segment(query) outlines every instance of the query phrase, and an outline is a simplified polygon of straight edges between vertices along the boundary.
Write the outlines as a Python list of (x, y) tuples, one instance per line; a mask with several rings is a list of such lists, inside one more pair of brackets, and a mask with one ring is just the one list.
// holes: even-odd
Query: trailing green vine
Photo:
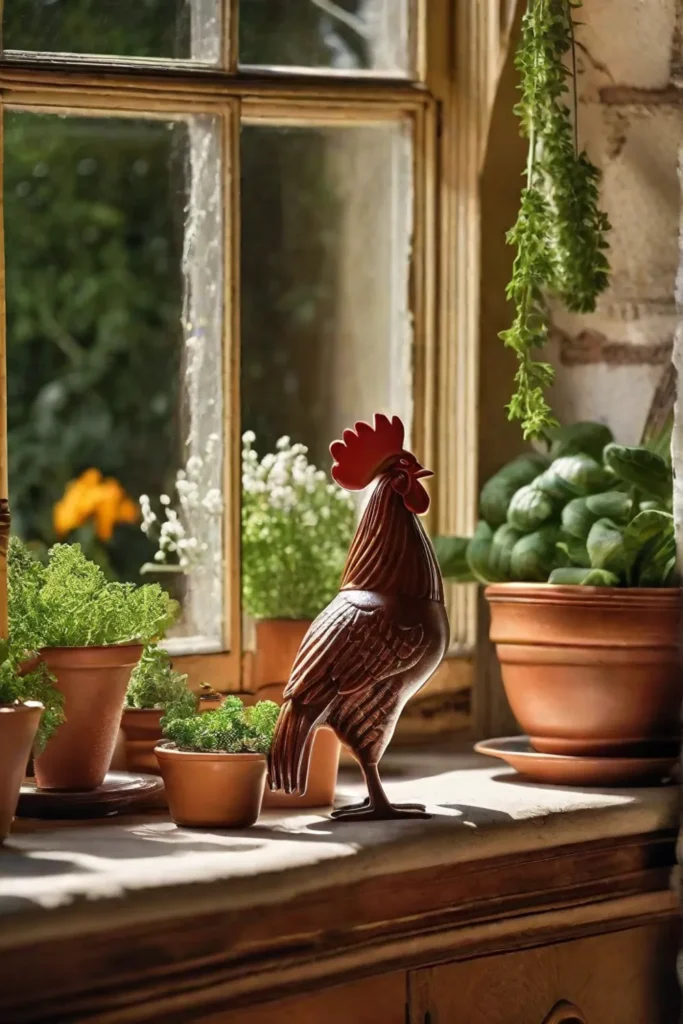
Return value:
[[(598, 205), (600, 172), (578, 147), (575, 44), (572, 11), (582, 5), (582, 0), (529, 0), (515, 63), (521, 75), (521, 99), (515, 108), (523, 134), (529, 141), (527, 180), (522, 195), (518, 220), (506, 238), (518, 249), (506, 295), (514, 302), (516, 313), (512, 326), (500, 334), (505, 344), (516, 352), (519, 364), (515, 380), (517, 388), (508, 407), (509, 418), (520, 420), (525, 438), (545, 436), (556, 423), (544, 394), (553, 379), (553, 367), (534, 358), (535, 351), (547, 342), (546, 293), (554, 293), (573, 313), (594, 311), (597, 297), (608, 285), (609, 266), (606, 255), (609, 221)], [(570, 91), (573, 97), (572, 110), (565, 102)]]

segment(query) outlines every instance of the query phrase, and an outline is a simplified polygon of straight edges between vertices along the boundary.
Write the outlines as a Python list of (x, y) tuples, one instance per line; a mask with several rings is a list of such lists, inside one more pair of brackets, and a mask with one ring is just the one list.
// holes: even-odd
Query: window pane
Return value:
[(383, 411), (400, 414), (409, 426), (411, 415), (411, 320), (407, 301), (411, 234), (411, 142), (408, 128), (398, 123), (369, 126), (309, 127), (246, 126), (242, 132), (242, 404), (244, 429), (254, 431), (259, 455), (271, 451), (282, 434), (310, 447), (310, 457), (322, 468), (329, 469), (328, 443), (356, 420)]
[[(10, 112), (5, 117), (5, 194), (9, 473), (13, 530), (41, 553), (58, 539), (77, 540), (113, 579), (140, 582), (142, 565), (155, 562), (156, 530), (166, 517), (158, 499), (165, 493), (197, 548), (170, 551), (171, 564), (186, 550), (192, 572), (154, 573), (144, 578), (161, 580), (183, 603), (183, 617), (176, 633), (220, 642), (222, 621), (221, 514), (215, 492), (222, 480), (221, 319), (221, 232), (219, 130), (213, 117), (166, 121), (135, 118), (89, 118)], [(139, 497), (147, 494), (159, 519), (146, 535), (141, 531)], [(184, 473), (185, 508), (180, 501), (175, 482), (178, 470)], [(212, 490), (211, 513), (200, 503)], [(211, 557), (196, 556), (206, 547)]]
[(220, 0), (4, 0), (3, 44), (6, 49), (118, 56), (136, 58), (192, 59), (206, 63), (217, 63), (220, 51)]
[(370, 72), (375, 74), (405, 76), (411, 72), (410, 41), (410, 20), (412, 4), (409, 0), (240, 0), (240, 61), (246, 65), (293, 67), (352, 73)]

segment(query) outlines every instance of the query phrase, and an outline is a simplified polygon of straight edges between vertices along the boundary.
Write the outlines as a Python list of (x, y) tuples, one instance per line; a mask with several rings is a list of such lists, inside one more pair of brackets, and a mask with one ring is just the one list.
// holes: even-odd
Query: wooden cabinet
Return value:
[[(593, 813), (582, 806), (601, 797), (578, 793), (579, 809), (547, 813), (539, 789), (516, 787), (531, 802), (524, 820), (513, 820), (494, 808), (483, 821), (467, 801), (477, 771), (447, 775), (448, 798), (464, 815), (417, 823), (395, 823), (396, 834), (322, 820), (303, 826), (297, 817), (257, 827), (245, 836), (175, 832), (166, 824), (138, 821), (54, 829), (14, 836), (3, 852), (0, 901), (0, 1024), (323, 1024), (679, 1024), (675, 962), (679, 947), (680, 913), (670, 882), (678, 823), (677, 793), (673, 789), (604, 797), (611, 804)], [(12, 865), (16, 876), (11, 888), (5, 883)]]
[(410, 972), (410, 1024), (677, 1024), (679, 1018), (675, 966), (679, 930), (676, 922), (667, 921), (628, 930), (493, 956), (441, 965)]
[(197, 1018), (194, 1024), (406, 1024), (406, 972), (396, 972), (342, 985), (336, 985), (257, 1006)]
[(674, 977), (679, 924), (671, 919), (636, 928), (511, 952), (462, 960), (406, 972), (398, 971), (288, 997), (258, 1005), (220, 1012), (196, 1018), (195, 1024), (679, 1024), (679, 992)]

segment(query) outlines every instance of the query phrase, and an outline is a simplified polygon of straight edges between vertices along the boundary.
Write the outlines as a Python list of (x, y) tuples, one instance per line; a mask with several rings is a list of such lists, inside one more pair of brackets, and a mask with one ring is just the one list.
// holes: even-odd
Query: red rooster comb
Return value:
[(404, 426), (399, 417), (395, 416), (390, 420), (386, 415), (379, 413), (374, 416), (374, 427), (362, 421), (356, 423), (354, 429), (348, 429), (343, 432), (343, 440), (334, 441), (330, 446), (330, 452), (334, 460), (331, 472), (333, 478), (339, 485), (348, 490), (362, 490), (374, 479), (380, 466), (390, 457), (402, 453), (405, 433)]

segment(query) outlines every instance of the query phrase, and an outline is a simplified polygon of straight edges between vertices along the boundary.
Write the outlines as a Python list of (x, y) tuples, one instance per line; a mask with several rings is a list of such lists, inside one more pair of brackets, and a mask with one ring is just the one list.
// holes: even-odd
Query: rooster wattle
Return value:
[(421, 467), (414, 455), (403, 448), (404, 428), (399, 418), (377, 414), (373, 426), (360, 422), (329, 447), (334, 460), (332, 477), (347, 490), (360, 490), (377, 481), (352, 543), (343, 574), (340, 593), (313, 622), (300, 647), (287, 684), (269, 758), (270, 788), (305, 793), (313, 738), (317, 727), (328, 724), (358, 761), (367, 783), (369, 798), (363, 804), (340, 808), (332, 816), (349, 820), (384, 819), (425, 816), (423, 805), (391, 805), (380, 782), (378, 765), (392, 737), (404, 705), (432, 676), (446, 652), (449, 632), (441, 575), (432, 545), (418, 517), (429, 509), (429, 497), (420, 480), (433, 474)]

